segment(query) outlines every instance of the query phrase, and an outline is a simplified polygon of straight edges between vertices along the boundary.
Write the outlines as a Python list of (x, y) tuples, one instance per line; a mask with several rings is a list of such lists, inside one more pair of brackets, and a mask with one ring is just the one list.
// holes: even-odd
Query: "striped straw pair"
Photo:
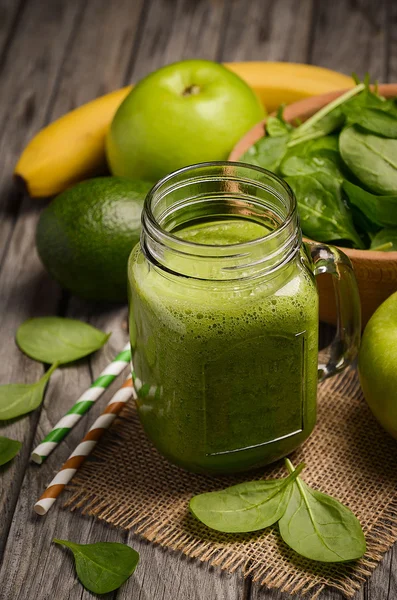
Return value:
[(45, 515), (54, 503), (57, 498), (65, 487), (71, 480), (76, 472), (96, 445), (105, 432), (110, 426), (123, 407), (130, 398), (134, 396), (134, 389), (132, 385), (132, 379), (130, 375), (123, 385), (112, 398), (103, 412), (96, 420), (83, 439), (50, 483), (40, 498), (34, 506), (35, 512), (40, 515)]
[(38, 464), (42, 464), (55, 448), (66, 436), (76, 424), (89, 410), (96, 401), (131, 361), (131, 348), (129, 342), (92, 384), (80, 397), (66, 414), (60, 420), (44, 439), (34, 450), (31, 455), (31, 460)]

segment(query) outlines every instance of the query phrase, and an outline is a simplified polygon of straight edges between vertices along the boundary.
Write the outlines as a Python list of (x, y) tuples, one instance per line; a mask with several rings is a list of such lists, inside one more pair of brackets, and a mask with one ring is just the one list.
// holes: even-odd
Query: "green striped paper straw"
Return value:
[(66, 436), (69, 432), (102, 394), (131, 361), (131, 348), (129, 342), (123, 349), (103, 371), (87, 390), (82, 394), (65, 416), (61, 418), (55, 426), (38, 446), (34, 450), (31, 455), (31, 460), (38, 464), (42, 464), (55, 448)]

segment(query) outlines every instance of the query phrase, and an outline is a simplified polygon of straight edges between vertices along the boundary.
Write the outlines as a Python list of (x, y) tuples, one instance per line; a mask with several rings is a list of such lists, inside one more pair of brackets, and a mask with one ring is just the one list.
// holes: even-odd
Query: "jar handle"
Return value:
[(315, 276), (326, 273), (332, 274), (337, 310), (337, 330), (336, 335), (329, 347), (329, 361), (324, 364), (319, 364), (318, 370), (319, 382), (343, 370), (356, 358), (360, 342), (361, 330), (361, 308), (358, 288), (350, 259), (336, 247), (323, 244), (307, 243), (311, 255), (313, 270)]

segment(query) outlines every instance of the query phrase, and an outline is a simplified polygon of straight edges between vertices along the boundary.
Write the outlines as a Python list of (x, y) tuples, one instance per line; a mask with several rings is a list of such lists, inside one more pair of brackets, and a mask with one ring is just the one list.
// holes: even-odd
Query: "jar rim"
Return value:
[[(261, 241), (270, 240), (289, 228), (296, 217), (297, 211), (297, 204), (295, 196), (290, 186), (282, 179), (272, 172), (259, 166), (237, 161), (208, 161), (185, 166), (168, 174), (157, 182), (149, 191), (146, 196), (144, 207), (145, 218), (147, 218), (151, 225), (165, 242), (167, 240), (175, 244), (181, 244), (185, 247), (196, 248), (204, 247), (209, 248), (218, 248), (218, 244), (205, 244), (183, 239), (169, 231), (163, 229), (155, 217), (152, 210), (151, 201), (158, 191), (165, 185), (180, 176), (198, 169), (214, 167), (233, 167), (242, 168), (258, 172), (275, 181), (284, 189), (291, 203), (289, 210), (282, 223), (271, 231), (260, 237), (247, 241), (224, 245), (223, 248), (237, 249), (242, 246), (246, 247), (260, 243)], [(242, 177), (237, 176), (236, 181), (243, 181)]]
[[(142, 215), (141, 248), (147, 260), (165, 271), (194, 278), (216, 280), (249, 278), (253, 275), (271, 273), (289, 262), (296, 256), (301, 244), (301, 234), (295, 196), (287, 183), (273, 173), (255, 165), (240, 162), (214, 161), (187, 166), (171, 173), (158, 182), (147, 194)], [(248, 220), (259, 223), (263, 221), (272, 229), (259, 237), (228, 244), (210, 244), (187, 240), (172, 233), (176, 228), (187, 223), (183, 218), (186, 207), (190, 207), (193, 221), (198, 216), (210, 216), (241, 215)], [(215, 212), (223, 205), (231, 207), (231, 212)], [(170, 266), (175, 258), (174, 266)]]

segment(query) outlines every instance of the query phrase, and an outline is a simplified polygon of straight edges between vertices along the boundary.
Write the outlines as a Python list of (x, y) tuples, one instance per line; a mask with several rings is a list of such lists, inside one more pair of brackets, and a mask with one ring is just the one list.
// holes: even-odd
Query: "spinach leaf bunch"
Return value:
[(243, 161), (263, 167), (282, 177), (291, 187), (297, 199), (301, 224), (304, 235), (317, 241), (337, 243), (347, 247), (388, 251), (397, 250), (397, 100), (385, 99), (370, 87), (368, 78), (365, 83), (361, 83), (324, 107), (306, 121), (294, 127), (285, 122), (281, 108), (276, 116), (269, 117), (266, 129), (267, 135), (254, 144), (242, 157)]
[(278, 523), (279, 531), (284, 542), (301, 555), (309, 559), (322, 562), (346, 562), (360, 558), (366, 551), (365, 537), (359, 522), (351, 510), (334, 498), (309, 487), (299, 476), (305, 465), (300, 465), (295, 469), (290, 461), (286, 458), (286, 466), (289, 474), (286, 478), (263, 481), (254, 481), (236, 485), (217, 492), (211, 492), (198, 495), (192, 498), (189, 506), (193, 515), (207, 526), (215, 530), (227, 533), (246, 533), (256, 531)]

